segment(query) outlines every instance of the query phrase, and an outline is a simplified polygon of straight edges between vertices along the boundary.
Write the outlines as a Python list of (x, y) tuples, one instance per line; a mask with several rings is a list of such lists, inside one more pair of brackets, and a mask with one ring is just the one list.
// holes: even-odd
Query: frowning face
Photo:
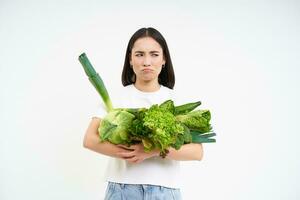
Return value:
[(144, 37), (139, 39), (135, 42), (131, 52), (130, 61), (130, 65), (132, 66), (133, 70), (136, 75), (136, 81), (148, 82), (151, 81), (158, 81), (158, 77), (161, 71), (162, 67), (165, 63), (164, 54), (163, 56), (163, 51), (159, 43), (152, 38), (150, 37)]

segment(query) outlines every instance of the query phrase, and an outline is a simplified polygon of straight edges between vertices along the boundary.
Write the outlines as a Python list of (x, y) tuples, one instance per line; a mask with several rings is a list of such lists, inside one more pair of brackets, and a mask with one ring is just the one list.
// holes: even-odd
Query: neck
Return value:
[(159, 90), (160, 88), (160, 83), (159, 85), (158, 80), (150, 81), (139, 81), (137, 80), (134, 84), (135, 87), (139, 90), (145, 92), (154, 92)]

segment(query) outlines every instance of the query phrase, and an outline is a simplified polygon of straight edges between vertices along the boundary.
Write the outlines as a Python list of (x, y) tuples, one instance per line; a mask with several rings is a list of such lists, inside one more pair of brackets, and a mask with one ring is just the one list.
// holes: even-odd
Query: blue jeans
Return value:
[(181, 194), (179, 189), (169, 188), (161, 186), (152, 185), (134, 184), (124, 184), (120, 183), (108, 182), (108, 183), (105, 196), (105, 200), (181, 200)]

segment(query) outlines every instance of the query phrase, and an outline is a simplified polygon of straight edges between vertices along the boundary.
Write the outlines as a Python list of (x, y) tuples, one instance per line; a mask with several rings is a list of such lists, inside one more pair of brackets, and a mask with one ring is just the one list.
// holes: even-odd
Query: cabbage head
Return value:
[(100, 125), (98, 129), (99, 136), (101, 141), (107, 140), (114, 144), (130, 144), (132, 139), (130, 136), (129, 128), (131, 127), (132, 122), (135, 117), (135, 115), (131, 113), (124, 110), (118, 109), (119, 110), (114, 110), (108, 113), (102, 120)]

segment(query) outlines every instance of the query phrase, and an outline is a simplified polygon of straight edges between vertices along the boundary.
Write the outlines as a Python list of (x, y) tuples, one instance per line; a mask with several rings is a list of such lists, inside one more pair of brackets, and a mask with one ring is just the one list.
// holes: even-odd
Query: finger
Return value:
[(128, 146), (120, 144), (117, 145), (117, 146), (127, 150), (132, 150), (131, 146), (128, 147)]
[(142, 147), (143, 147), (141, 143), (136, 144), (132, 145), (129, 147), (134, 150), (139, 149)]
[(124, 145), (120, 144), (120, 147), (133, 150), (140, 148), (142, 144), (140, 143), (136, 143), (138, 144), (133, 144), (129, 146)]
[(135, 156), (134, 152), (121, 152), (119, 153), (118, 153), (120, 157), (125, 158), (131, 158)]
[(129, 147), (126, 146), (121, 144), (117, 144), (116, 146), (127, 149)]
[(137, 163), (138, 160), (140, 160), (136, 157), (134, 157), (125, 159), (127, 161), (131, 163)]
[(134, 156), (121, 156), (119, 157), (126, 160), (127, 159), (135, 158), (134, 157)]

